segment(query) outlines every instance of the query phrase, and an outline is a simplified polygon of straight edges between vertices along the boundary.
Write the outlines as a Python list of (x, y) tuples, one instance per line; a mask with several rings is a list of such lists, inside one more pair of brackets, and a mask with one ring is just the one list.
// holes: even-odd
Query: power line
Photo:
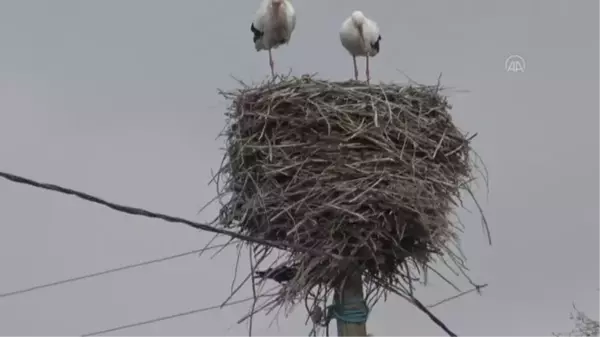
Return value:
[(39, 285), (28, 288), (0, 294), (0, 298), (3, 298), (17, 295), (45, 288), (61, 285), (108, 274), (153, 264), (167, 261), (203, 252), (209, 250), (226, 246), (227, 244), (220, 244), (190, 251), (146, 261), (114, 268), (102, 271), (62, 280)]
[(456, 295), (446, 298), (435, 303), (427, 306), (428, 308), (432, 308), (442, 304), (453, 300), (475, 291), (476, 291), (480, 294), (481, 294), (480, 290), (488, 286), (487, 282), (486, 284), (481, 285), (477, 285), (473, 288), (469, 290), (465, 291), (462, 292)]
[(293, 248), (294, 250), (312, 254), (329, 256), (339, 260), (343, 259), (342, 257), (334, 254), (304, 247), (303, 246), (287, 242), (286, 243), (262, 239), (244, 235), (231, 231), (177, 217), (150, 211), (144, 209), (116, 204), (91, 195), (86, 193), (67, 188), (52, 184), (39, 182), (20, 176), (4, 172), (0, 172), (0, 177), (13, 182), (60, 193), (74, 196), (93, 203), (99, 204), (120, 212), (138, 216), (164, 220), (168, 222), (185, 224), (190, 227), (201, 230), (224, 235), (249, 242), (256, 243), (276, 248), (283, 249)]
[[(84, 200), (94, 203), (99, 204), (120, 212), (138, 216), (163, 220), (168, 222), (185, 224), (190, 227), (201, 230), (224, 235), (246, 241), (286, 250), (292, 248), (293, 250), (316, 255), (325, 255), (333, 258), (337, 260), (345, 260), (353, 263), (352, 259), (316, 249), (311, 249), (295, 244), (287, 242), (286, 243), (256, 238), (248, 236), (227, 230), (218, 228), (205, 224), (195, 222), (185, 219), (154, 212), (143, 209), (116, 204), (91, 195), (86, 193), (52, 184), (38, 182), (24, 177), (11, 174), (10, 173), (0, 172), (0, 177), (16, 183), (23, 184), (38, 188), (75, 196)], [(413, 296), (409, 301), (428, 316), (431, 320), (451, 336), (457, 336), (447, 326), (432, 313), (419, 301)], [(401, 293), (388, 288), (391, 291), (403, 297)], [(183, 314), (192, 314), (188, 312)]]
[[(139, 322), (123, 325), (116, 327), (100, 331), (89, 333), (83, 334), (82, 337), (87, 336), (91, 336), (103, 334), (122, 330), (163, 321), (181, 317), (203, 312), (211, 310), (218, 309), (228, 306), (238, 304), (255, 300), (254, 296), (247, 298), (223, 304), (214, 305), (209, 307), (201, 308), (161, 317)], [(270, 295), (264, 295), (265, 297)]]

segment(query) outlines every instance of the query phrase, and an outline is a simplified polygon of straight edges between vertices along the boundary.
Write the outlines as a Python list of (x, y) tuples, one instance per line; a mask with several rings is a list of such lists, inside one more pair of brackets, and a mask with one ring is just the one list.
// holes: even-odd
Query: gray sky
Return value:
[[(358, 7), (380, 24), (383, 37), (381, 54), (371, 63), (374, 81), (407, 81), (398, 69), (419, 82), (433, 84), (441, 71), (443, 85), (470, 91), (451, 95), (457, 122), (465, 131), (480, 132), (475, 144), (490, 170), (490, 195), (478, 192), (490, 223), (495, 245), (487, 247), (477, 214), (462, 213), (467, 230), (462, 239), (473, 279), (490, 285), (482, 296), (471, 295), (436, 308), (436, 314), (460, 335), (541, 335), (570, 329), (569, 313), (573, 302), (593, 316), (598, 316), (598, 1), (549, 1), (413, 0), (407, 1), (307, 0), (294, 2), (299, 20), (290, 44), (274, 52), (276, 70), (287, 72), (290, 66), (295, 74), (318, 72), (324, 78), (342, 80), (352, 77), (352, 62), (338, 41), (338, 28), (345, 17)], [(230, 74), (249, 82), (261, 80), (269, 74), (267, 54), (254, 52), (249, 26), (258, 1), (118, 0), (4, 0), (0, 1), (0, 170), (80, 189), (111, 200), (201, 221), (214, 217), (216, 206), (196, 216), (199, 207), (214, 196), (214, 186), (207, 187), (211, 169), (219, 167), (221, 140), (214, 140), (224, 124), (224, 105), (215, 90), (237, 86)], [(0, 293), (201, 247), (212, 237), (178, 225), (124, 215), (74, 198), (0, 181)], [(232, 249), (213, 259), (192, 257), (11, 297), (0, 298), (0, 335), (77, 335), (220, 303), (228, 295), (235, 253)], [(234, 324), (249, 308), (243, 305), (116, 332), (115, 335), (245, 335), (246, 326)], [(412, 306), (395, 297), (375, 307), (367, 327), (375, 335), (438, 335), (442, 332)], [(299, 310), (269, 330), (270, 317), (257, 317), (255, 334), (307, 335), (303, 310)], [(423, 302), (432, 303), (455, 292), (435, 279), (430, 289), (420, 290)], [(527, 60), (525, 73), (507, 73), (503, 64), (510, 54), (519, 54)]]

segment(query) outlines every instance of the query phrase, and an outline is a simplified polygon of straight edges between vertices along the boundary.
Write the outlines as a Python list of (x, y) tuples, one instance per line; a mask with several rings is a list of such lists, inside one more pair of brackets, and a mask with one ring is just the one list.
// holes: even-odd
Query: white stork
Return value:
[(269, 62), (271, 69), (271, 73), (273, 77), (275, 76), (274, 67), (274, 63), (271, 50), (289, 42), (296, 23), (296, 17), (294, 9), (289, 0), (263, 0), (259, 8), (256, 13), (256, 16), (251, 26), (251, 30), (253, 34), (253, 40), (255, 45), (256, 51), (268, 50), (269, 56)]
[(366, 72), (367, 82), (370, 82), (369, 58), (375, 56), (379, 53), (381, 37), (377, 23), (372, 20), (365, 17), (363, 13), (357, 10), (352, 13), (342, 24), (340, 32), (340, 39), (342, 44), (345, 48), (353, 57), (355, 79), (358, 80), (358, 70), (355, 57), (359, 56), (366, 57)]

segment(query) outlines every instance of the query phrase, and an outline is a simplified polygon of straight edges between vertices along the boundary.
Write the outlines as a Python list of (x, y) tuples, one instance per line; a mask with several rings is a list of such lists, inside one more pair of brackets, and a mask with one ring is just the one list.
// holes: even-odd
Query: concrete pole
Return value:
[[(347, 308), (352, 309), (363, 310), (363, 302), (364, 298), (361, 275), (357, 273), (349, 277), (346, 282), (343, 289), (339, 289), (335, 291), (334, 299), (334, 303), (340, 308), (342, 304)], [(338, 336), (367, 336), (366, 327), (366, 323), (349, 323), (337, 318), (337, 326)]]

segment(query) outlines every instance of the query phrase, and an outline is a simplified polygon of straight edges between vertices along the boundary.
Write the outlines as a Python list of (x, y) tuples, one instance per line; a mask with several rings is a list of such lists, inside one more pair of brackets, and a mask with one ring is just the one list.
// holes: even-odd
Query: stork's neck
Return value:
[(275, 25), (281, 24), (283, 20), (285, 17), (285, 4), (284, 4), (280, 2), (273, 2), (271, 5), (271, 16)]
[(275, 18), (279, 18), (283, 16), (285, 11), (285, 3), (283, 2), (276, 2), (271, 4), (271, 10), (272, 14)]

